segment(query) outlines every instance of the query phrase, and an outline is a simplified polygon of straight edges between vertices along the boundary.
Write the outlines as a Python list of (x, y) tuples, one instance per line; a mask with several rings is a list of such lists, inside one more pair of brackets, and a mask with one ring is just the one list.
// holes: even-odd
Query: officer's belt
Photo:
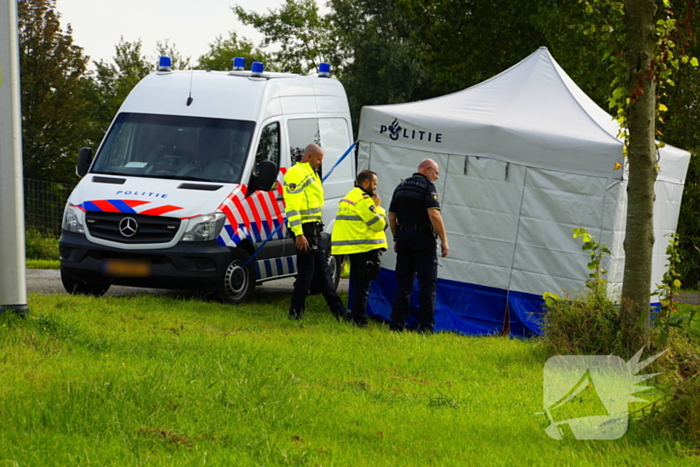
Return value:
[(430, 224), (407, 225), (405, 225), (399, 224), (399, 231), (421, 231), (430, 232), (433, 230), (433, 226)]

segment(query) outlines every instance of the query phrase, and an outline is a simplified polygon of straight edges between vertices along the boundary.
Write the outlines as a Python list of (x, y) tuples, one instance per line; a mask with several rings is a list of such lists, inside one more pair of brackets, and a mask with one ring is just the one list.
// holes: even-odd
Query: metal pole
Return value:
[(26, 293), (23, 189), (22, 170), (20, 84), (17, 0), (0, 0), (0, 312), (9, 310), (22, 314), (28, 313)]

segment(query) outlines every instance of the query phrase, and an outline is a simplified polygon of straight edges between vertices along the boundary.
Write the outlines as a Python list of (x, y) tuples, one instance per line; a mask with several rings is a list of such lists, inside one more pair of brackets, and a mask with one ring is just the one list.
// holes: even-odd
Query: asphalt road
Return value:
[[(26, 272), (27, 286), (28, 293), (54, 294), (66, 294), (61, 282), (59, 270), (28, 269)], [(193, 297), (197, 296), (197, 292), (189, 292), (159, 289), (138, 288), (132, 287), (112, 286), (106, 294), (110, 296), (129, 296), (147, 294), (181, 296)], [(263, 293), (270, 294), (283, 293), (292, 294), (294, 278), (285, 278), (264, 283), (256, 288), (256, 293)], [(683, 293), (678, 296), (676, 300), (681, 303), (700, 305), (700, 293)], [(338, 290), (344, 292), (348, 292), (348, 279), (341, 278)]]
[[(27, 293), (54, 294), (67, 294), (61, 282), (59, 270), (31, 269), (26, 270)], [(147, 294), (162, 295), (191, 296), (196, 296), (198, 292), (189, 292), (161, 289), (139, 288), (133, 287), (111, 286), (106, 295), (111, 296), (130, 296)], [(294, 278), (285, 278), (266, 282), (256, 288), (256, 293), (265, 293), (270, 294), (283, 293), (292, 294)], [(341, 278), (338, 289), (340, 291), (348, 292), (348, 279)]]

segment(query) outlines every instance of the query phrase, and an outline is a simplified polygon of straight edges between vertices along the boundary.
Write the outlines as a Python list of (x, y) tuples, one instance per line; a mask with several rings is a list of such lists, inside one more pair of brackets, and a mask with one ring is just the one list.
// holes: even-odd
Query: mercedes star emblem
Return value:
[(138, 223), (134, 218), (130, 217), (125, 217), (120, 221), (119, 226), (119, 231), (123, 236), (128, 238), (132, 237), (136, 234), (138, 227)]

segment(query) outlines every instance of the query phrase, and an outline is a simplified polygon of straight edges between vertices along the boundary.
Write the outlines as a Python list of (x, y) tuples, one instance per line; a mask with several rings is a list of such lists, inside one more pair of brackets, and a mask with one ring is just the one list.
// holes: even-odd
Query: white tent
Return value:
[[(572, 237), (572, 228), (584, 227), (613, 252), (606, 266), (612, 292), (619, 292), (623, 276), (626, 203), (626, 175), (617, 122), (581, 91), (543, 47), (529, 57), (493, 78), (465, 90), (437, 98), (405, 104), (364, 107), (361, 114), (358, 152), (359, 170), (368, 168), (379, 173), (382, 201), (387, 207), (394, 188), (402, 179), (411, 176), (422, 159), (430, 157), (441, 166), (441, 178), (436, 182), (451, 249), (449, 257), (440, 260), (435, 330), (450, 330), (474, 334), (499, 333), (507, 321), (513, 335), (528, 335), (540, 333), (542, 293), (581, 290), (588, 275), (589, 254), (581, 250), (581, 241)], [(652, 284), (660, 284), (665, 266), (666, 235), (676, 228), (690, 153), (667, 145), (660, 149), (654, 218), (655, 240)], [(395, 287), (393, 250), (382, 256), (382, 270), (370, 293), (370, 313), (389, 318)]]

